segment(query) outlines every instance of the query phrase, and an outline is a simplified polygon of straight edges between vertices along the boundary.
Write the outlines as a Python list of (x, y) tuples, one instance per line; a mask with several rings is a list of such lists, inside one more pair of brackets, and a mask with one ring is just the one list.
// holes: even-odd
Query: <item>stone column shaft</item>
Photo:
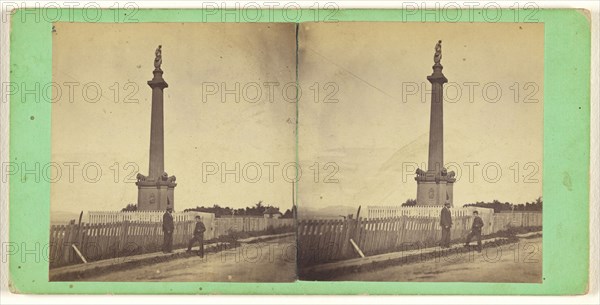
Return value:
[(428, 172), (439, 173), (444, 166), (443, 159), (443, 84), (447, 82), (447, 80), (441, 71), (443, 67), (439, 64), (435, 64), (433, 75), (426, 77), (432, 83), (431, 106), (430, 119), (429, 142), (428, 167)]
[(160, 70), (154, 70), (154, 78), (150, 81), (147, 82), (152, 89), (152, 101), (151, 124), (150, 146), (149, 157), (149, 173), (148, 177), (156, 179), (164, 172), (164, 127), (163, 104), (163, 89), (169, 87), (162, 77), (163, 72)]

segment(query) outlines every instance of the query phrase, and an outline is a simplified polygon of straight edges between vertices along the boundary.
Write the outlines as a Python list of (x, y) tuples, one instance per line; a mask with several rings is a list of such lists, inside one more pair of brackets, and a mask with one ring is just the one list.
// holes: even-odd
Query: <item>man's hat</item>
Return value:
[(446, 206), (450, 206), (450, 202), (445, 202), (444, 205)]
[(169, 207), (165, 210), (170, 211), (174, 210), (172, 209), (174, 208)]

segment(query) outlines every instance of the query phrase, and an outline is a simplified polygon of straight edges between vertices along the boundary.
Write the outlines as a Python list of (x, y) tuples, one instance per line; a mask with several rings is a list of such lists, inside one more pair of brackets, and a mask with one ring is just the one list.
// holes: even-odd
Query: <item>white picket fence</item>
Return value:
[[(443, 206), (421, 206), (403, 207), (399, 205), (386, 205), (384, 206), (367, 206), (367, 219), (390, 218), (405, 216), (430, 217), (439, 217)], [(493, 209), (474, 207), (462, 207), (458, 208), (450, 208), (451, 215), (454, 217), (470, 216), (474, 210), (478, 211), (480, 216), (488, 214), (494, 214)]]
[[(103, 223), (111, 223), (127, 221), (132, 222), (162, 222), (165, 211), (124, 211), (126, 212), (118, 211), (89, 211), (87, 214), (87, 221), (82, 221), (90, 224)], [(203, 221), (210, 221), (216, 217), (213, 213), (197, 212), (173, 212), (172, 215), (175, 222), (193, 221), (197, 215), (201, 216)]]
[[(421, 206), (403, 207), (399, 205), (387, 205), (385, 206), (367, 206), (367, 219), (381, 219), (401, 217), (405, 216), (409, 217), (434, 218), (439, 219), (443, 206)], [(473, 215), (473, 211), (478, 211), (479, 215), (482, 219), (484, 223), (483, 234), (491, 234), (493, 230), (494, 213), (493, 209), (476, 207), (462, 207), (458, 208), (449, 208), (453, 219), (457, 219)]]
[[(276, 229), (283, 227), (293, 228), (295, 224), (293, 219), (283, 219), (255, 217), (215, 218), (214, 213), (196, 212), (172, 212), (174, 223), (194, 222), (196, 216), (200, 216), (202, 221), (207, 229), (204, 235), (206, 239), (211, 239), (234, 232), (251, 232), (264, 231), (269, 228)], [(131, 223), (161, 223), (165, 212), (163, 211), (129, 211), (125, 212), (117, 211), (90, 211), (87, 215), (87, 221), (83, 220), (84, 223), (92, 224), (106, 224), (121, 223), (127, 221)]]

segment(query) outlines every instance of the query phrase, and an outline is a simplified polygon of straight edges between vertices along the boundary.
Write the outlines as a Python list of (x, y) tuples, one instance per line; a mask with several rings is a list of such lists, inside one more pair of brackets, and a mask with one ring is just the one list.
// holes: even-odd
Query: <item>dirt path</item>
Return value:
[(388, 267), (371, 271), (347, 274), (330, 279), (336, 281), (386, 281), (415, 282), (520, 282), (538, 283), (542, 281), (542, 238), (522, 239), (519, 243), (506, 245), (496, 248), (486, 248), (481, 254), (473, 251), (468, 254), (454, 255), (406, 265)]
[(205, 281), (218, 282), (288, 282), (296, 280), (296, 271), (295, 256), (296, 252), (295, 237), (292, 236), (270, 241), (243, 245), (237, 248), (217, 253), (211, 253), (203, 258), (197, 257), (184, 258), (147, 266), (105, 274), (95, 277), (84, 278), (85, 281), (115, 281), (119, 282), (138, 281), (152, 281), (185, 282), (190, 281), (201, 282)]

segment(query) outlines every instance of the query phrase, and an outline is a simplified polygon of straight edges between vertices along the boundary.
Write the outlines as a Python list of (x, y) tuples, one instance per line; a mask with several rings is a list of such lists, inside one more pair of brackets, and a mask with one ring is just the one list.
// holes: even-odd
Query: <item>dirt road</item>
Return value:
[(330, 279), (336, 281), (376, 281), (427, 282), (519, 282), (538, 283), (542, 281), (542, 238), (522, 239), (519, 243), (506, 245), (496, 248), (486, 248), (481, 254), (474, 251), (469, 254), (453, 255), (411, 264), (389, 267), (372, 271), (347, 274)]
[(208, 281), (215, 282), (288, 282), (296, 280), (295, 261), (296, 249), (294, 236), (284, 238), (252, 244), (243, 244), (237, 248), (217, 253), (211, 253), (203, 258), (194, 256), (146, 266), (89, 277), (83, 280), (88, 281), (115, 281), (119, 282), (140, 281), (158, 281), (181, 282), (191, 281), (198, 282)]

